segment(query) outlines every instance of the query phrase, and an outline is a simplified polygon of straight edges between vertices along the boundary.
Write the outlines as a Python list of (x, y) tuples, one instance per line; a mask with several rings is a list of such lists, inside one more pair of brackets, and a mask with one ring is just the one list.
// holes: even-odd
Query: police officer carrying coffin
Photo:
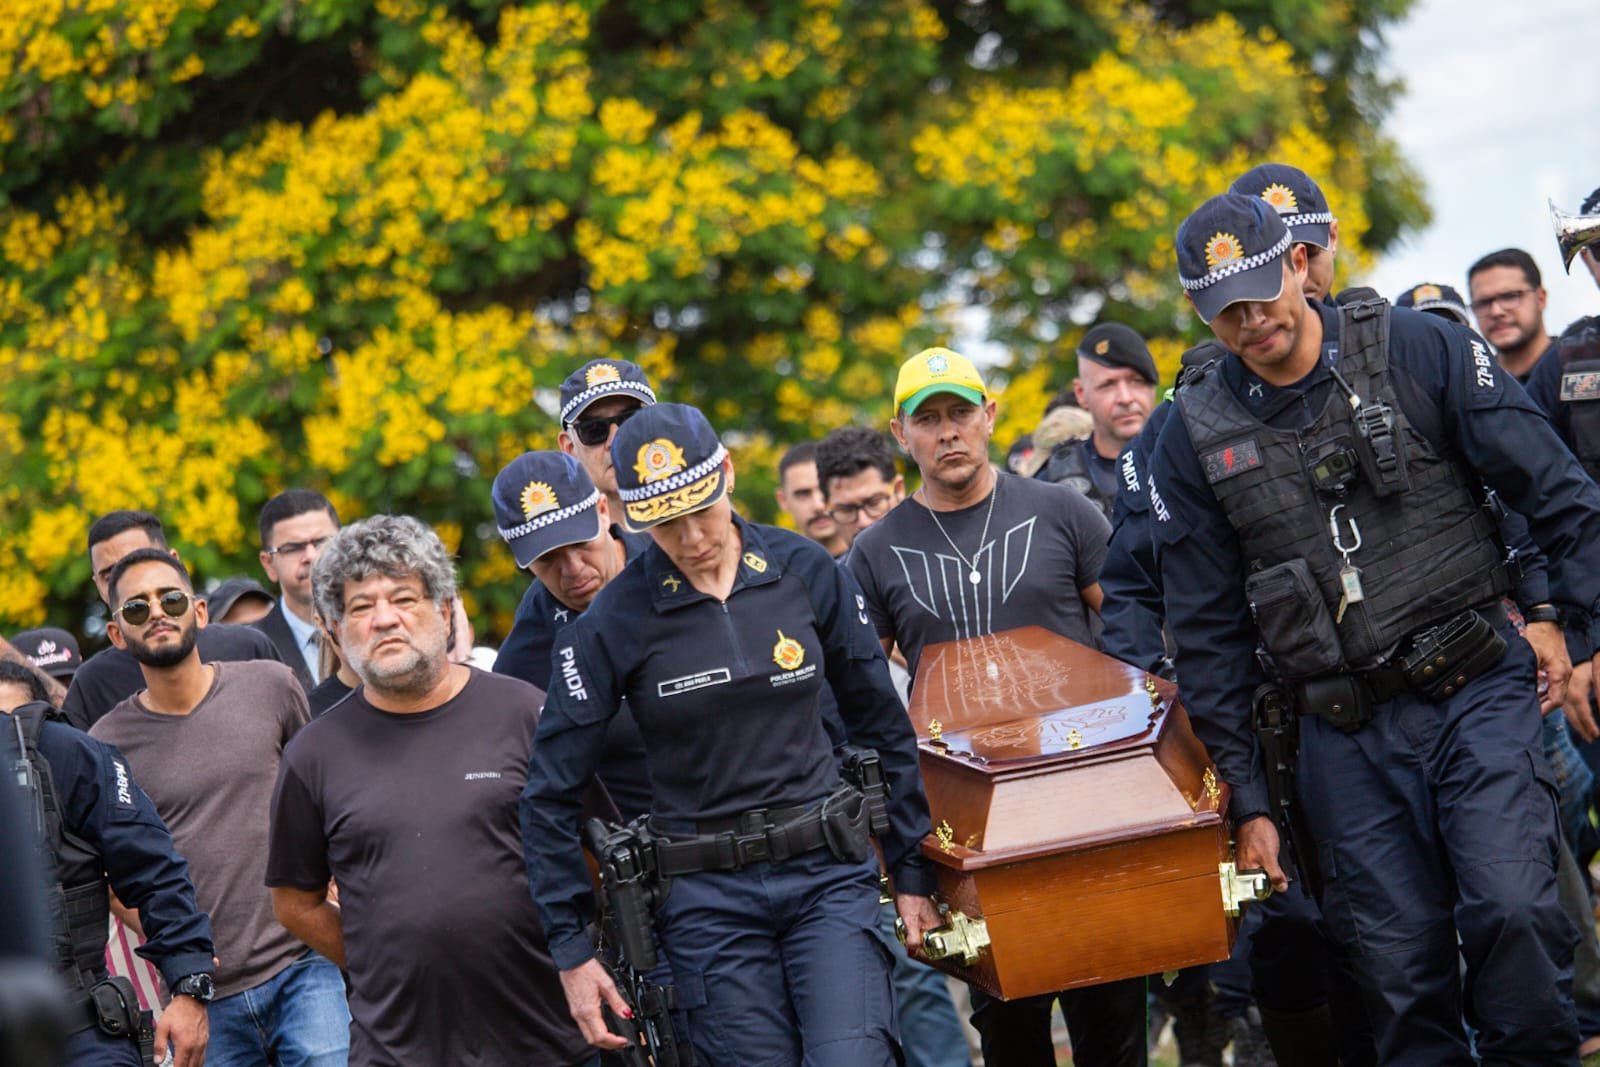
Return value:
[(697, 1053), (708, 1064), (893, 1064), (898, 1059), (888, 953), (876, 925), (878, 881), (861, 794), (839, 784), (836, 760), (818, 706), (824, 680), (831, 686), (852, 742), (878, 750), (889, 789), (888, 828), (880, 838), (912, 946), (940, 920), (928, 895), (934, 882), (917, 849), (929, 826), (913, 736), (854, 581), (818, 545), (796, 534), (746, 522), (730, 508), (733, 463), (702, 414), (693, 408), (661, 403), (633, 415), (612, 444), (626, 524), (651, 533), (654, 543), (616, 578), (557, 642), (550, 695), (542, 715), (522, 808), (530, 880), (574, 1016), (591, 1043), (620, 1047), (601, 1019), (601, 1005), (625, 1011), (585, 932), (579, 902), (590, 888), (574, 825), (582, 790), (594, 766), (607, 722), (625, 696), (645, 737), (654, 802), (649, 855), (660, 877), (671, 881), (655, 922)]
[[(36, 824), (42, 832), (57, 877), (50, 892), (56, 928), (57, 969), (73, 999), (65, 1062), (72, 1067), (143, 1067), (151, 1041), (162, 1059), (170, 1046), (175, 1067), (200, 1067), (208, 1038), (206, 1006), (213, 994), (213, 946), (209, 918), (198, 909), (188, 869), (149, 798), (131, 776), (119, 751), (67, 725), (56, 709), (42, 702), (42, 688), (24, 693), (21, 705), (10, 692), (32, 680), (0, 677), (0, 721), (0, 750), (7, 768), (24, 759)], [(148, 941), (138, 952), (157, 964), (173, 995), (152, 1036), (129, 981), (108, 977), (104, 959), (107, 935), (108, 885), (125, 904), (139, 912)]]
[[(1177, 390), (1177, 411), (1156, 442), (1149, 487), (1155, 539), (1186, 706), (1231, 790), (1239, 865), (1263, 867), (1284, 888), (1261, 751), (1249, 724), (1252, 693), (1264, 679), (1251, 663), (1259, 644), (1269, 677), (1289, 691), (1301, 718), (1297, 787), (1324, 880), (1323, 910), (1333, 936), (1358, 968), (1382, 1063), (1470, 1064), (1461, 1016), (1475, 1028), (1477, 1052), (1485, 1062), (1574, 1063), (1577, 1033), (1570, 992), (1573, 931), (1555, 899), (1557, 828), (1550, 772), (1542, 757), (1533, 655), (1498, 608), (1514, 577), (1477, 488), (1485, 482), (1527, 520), (1550, 561), (1553, 582), (1600, 602), (1600, 492), (1556, 440), (1548, 424), (1473, 335), (1436, 319), (1368, 301), (1336, 310), (1307, 302), (1301, 287), (1308, 263), (1277, 213), (1259, 199), (1227, 194), (1204, 203), (1178, 231), (1179, 274), (1192, 304), (1228, 353)], [(1323, 359), (1323, 339), (1338, 333), (1337, 358)]]

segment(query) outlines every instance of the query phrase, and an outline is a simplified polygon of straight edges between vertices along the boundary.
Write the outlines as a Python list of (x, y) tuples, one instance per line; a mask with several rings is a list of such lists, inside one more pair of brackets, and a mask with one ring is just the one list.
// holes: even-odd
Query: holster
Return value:
[(100, 1031), (110, 1037), (127, 1039), (140, 1045), (144, 1063), (154, 1063), (154, 1035), (152, 1014), (141, 1009), (131, 980), (121, 976), (108, 976), (89, 989), (90, 1003)]
[(871, 852), (870, 839), (870, 815), (865, 795), (853, 786), (848, 786), (835, 792), (825, 799), (820, 810), (823, 835), (830, 852), (841, 862), (862, 863)]
[(1297, 706), (1302, 714), (1312, 714), (1321, 717), (1343, 732), (1352, 733), (1364, 727), (1374, 716), (1375, 707), (1371, 688), (1363, 677), (1350, 673), (1341, 673), (1295, 682), (1294, 689)]

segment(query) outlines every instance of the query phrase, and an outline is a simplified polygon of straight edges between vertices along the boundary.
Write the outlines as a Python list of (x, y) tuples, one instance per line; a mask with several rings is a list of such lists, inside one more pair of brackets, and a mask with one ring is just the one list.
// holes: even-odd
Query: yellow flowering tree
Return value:
[(1206, 3), (1186, 9), (1058, 2), (623, 0), (531, 3), (314, 0), (292, 5), (226, 0), (19, 0), (0, 35), (0, 374), (7, 385), (0, 403), (0, 624), (81, 624), (88, 598), (82, 537), (94, 515), (121, 506), (160, 512), (202, 578), (254, 572), (254, 513), (269, 495), (293, 484), (323, 489), (347, 516), (404, 510), (433, 521), (460, 557), (478, 625), (502, 634), (522, 583), (493, 532), (488, 480), (521, 449), (554, 446), (554, 387), (577, 364), (600, 355), (639, 361), (666, 397), (703, 406), (736, 450), (744, 510), (769, 518), (771, 470), (784, 445), (851, 421), (882, 422), (895, 364), (919, 346), (951, 340), (972, 304), (1008, 356), (994, 375), (1007, 400), (1003, 440), (1025, 431), (1072, 369), (1055, 359), (1098, 312), (1144, 329), (1169, 372), (1194, 326), (1176, 293), (1171, 234), (1186, 210), (1259, 160), (1295, 162), (1322, 180), (1340, 217), (1346, 264), (1359, 265), (1422, 211), (1409, 175), (1380, 128), (1383, 95), (1360, 32), (1397, 15), (1404, 4)]

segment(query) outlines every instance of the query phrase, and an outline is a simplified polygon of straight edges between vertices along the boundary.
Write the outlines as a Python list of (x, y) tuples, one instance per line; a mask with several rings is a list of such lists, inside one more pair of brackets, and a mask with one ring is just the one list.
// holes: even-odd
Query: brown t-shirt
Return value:
[(119, 703), (90, 729), (91, 735), (119, 748), (170, 830), (179, 853), (188, 861), (200, 907), (211, 915), (218, 959), (217, 996), (228, 996), (268, 981), (308, 950), (276, 921), (265, 882), (271, 798), (284, 745), (309, 719), (305, 695), (290, 668), (279, 662), (259, 660), (210, 664), (216, 673), (210, 691), (187, 716), (151, 713), (142, 702), (142, 692)]

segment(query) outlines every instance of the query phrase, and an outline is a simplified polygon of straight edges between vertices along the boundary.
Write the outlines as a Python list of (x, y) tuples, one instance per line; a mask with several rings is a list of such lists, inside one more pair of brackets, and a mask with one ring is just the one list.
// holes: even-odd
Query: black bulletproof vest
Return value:
[(1563, 336), (1559, 351), (1562, 364), (1559, 399), (1565, 406), (1572, 450), (1590, 477), (1600, 482), (1600, 345), (1590, 339), (1600, 340), (1600, 319), (1581, 320), (1583, 332), (1579, 343), (1568, 343), (1568, 337), (1581, 323), (1574, 323)]
[(1387, 370), (1388, 304), (1379, 302), (1341, 308), (1339, 373), (1365, 403), (1387, 404), (1394, 410), (1395, 434), (1401, 438), (1409, 488), (1382, 497), (1361, 473), (1339, 494), (1316, 489), (1307, 457), (1323, 457), (1337, 449), (1357, 450), (1358, 428), (1344, 390), (1332, 390), (1320, 414), (1302, 430), (1275, 429), (1253, 417), (1223, 381), (1220, 363), (1210, 363), (1196, 380), (1177, 389), (1177, 404), (1211, 487), (1240, 540), (1247, 567), (1253, 572), (1296, 558), (1306, 560), (1331, 614), (1337, 615), (1343, 593), (1339, 572), (1345, 561), (1331, 540), (1330, 511), (1337, 504), (1342, 543), (1352, 545), (1351, 519), (1359, 528), (1362, 544), (1349, 559), (1359, 569), (1364, 600), (1347, 606), (1336, 628), (1348, 665), (1359, 670), (1383, 663), (1406, 636), (1462, 610), (1498, 598), (1512, 586), (1496, 530), (1473, 489), (1474, 480), (1460, 464), (1441, 458), (1401, 411)]
[(55, 881), (49, 891), (58, 971), (72, 992), (83, 997), (103, 975), (108, 930), (109, 898), (99, 852), (65, 828), (49, 764), (38, 751), (37, 740), (46, 717), (58, 718), (59, 714), (51, 705), (33, 702), (14, 709), (6, 726), (20, 740), (23, 755), (31, 769), (32, 810)]
[(1064, 484), (1076, 489), (1102, 510), (1103, 514), (1109, 519), (1112, 514), (1116, 497), (1115, 492), (1103, 493), (1095, 483), (1084, 457), (1083, 440), (1071, 440), (1058, 445), (1053, 451), (1045, 466), (1035, 474), (1036, 478), (1058, 484)]

